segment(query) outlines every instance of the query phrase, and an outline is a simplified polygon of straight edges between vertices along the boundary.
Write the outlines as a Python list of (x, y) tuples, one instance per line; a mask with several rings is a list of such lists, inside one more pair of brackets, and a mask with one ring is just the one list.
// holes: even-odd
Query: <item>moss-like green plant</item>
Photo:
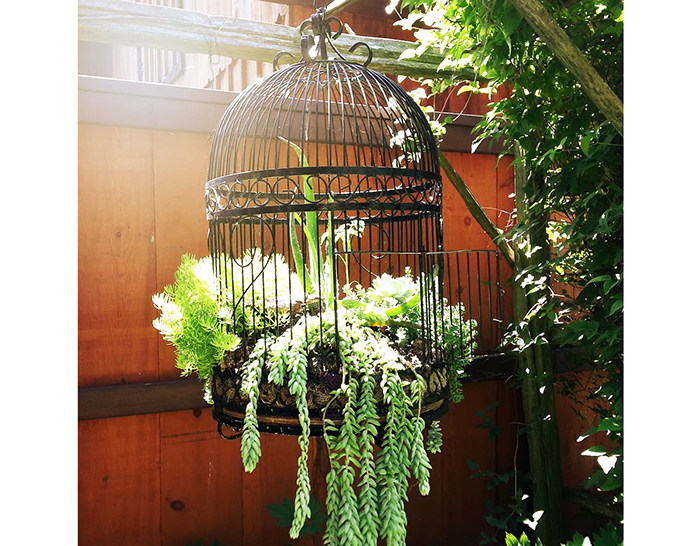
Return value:
[(152, 323), (160, 331), (164, 338), (176, 347), (177, 356), (176, 365), (185, 375), (196, 373), (200, 379), (207, 380), (211, 377), (214, 366), (222, 360), (225, 352), (237, 348), (241, 338), (227, 330), (224, 318), (226, 311), (217, 296), (216, 282), (209, 259), (198, 260), (191, 255), (184, 255), (180, 266), (175, 274), (175, 284), (165, 287), (164, 292), (153, 296), (153, 303), (161, 312), (161, 316)]

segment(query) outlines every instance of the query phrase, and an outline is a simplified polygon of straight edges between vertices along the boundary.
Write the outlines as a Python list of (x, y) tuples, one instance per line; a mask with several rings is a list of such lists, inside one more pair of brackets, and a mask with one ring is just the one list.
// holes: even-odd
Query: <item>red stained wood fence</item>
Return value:
[[(150, 297), (170, 282), (183, 253), (205, 256), (207, 228), (202, 198), (209, 147), (207, 134), (86, 124), (79, 127), (79, 387), (177, 380), (173, 350), (150, 324), (157, 314)], [(294, 496), (297, 450), (296, 438), (264, 435), (262, 461), (253, 475), (242, 472), (238, 442), (220, 440), (208, 408), (83, 421), (79, 422), (79, 543), (179, 546), (219, 538), (225, 546), (237, 544), (287, 545), (286, 529), (278, 528), (265, 506)], [(466, 460), (474, 460), (484, 469), (507, 472), (526, 452), (521, 444), (516, 458), (515, 423), (522, 422), (515, 391), (504, 381), (464, 385), (465, 401), (453, 406), (442, 421), (444, 444), (441, 455), (433, 456), (432, 493), (425, 499), (412, 489), (408, 506), (410, 544), (477, 544), (480, 531), (490, 530), (484, 520), (486, 500), (503, 501), (483, 480), (473, 479)], [(451, 153), (449, 157), (481, 203), (502, 228), (507, 224), (512, 173), (503, 161), (497, 170), (494, 156)], [(445, 189), (445, 239), (447, 248), (494, 248), (449, 185)], [(574, 418), (574, 412), (562, 410), (562, 448), (569, 475), (582, 479), (579, 453), (585, 448), (574, 441), (589, 425)], [(327, 460), (320, 442), (312, 442), (311, 455), (314, 496), (323, 500)], [(495, 442), (490, 442), (477, 414), (494, 401), (501, 402), (494, 419), (504, 430)], [(299, 540), (298, 544), (320, 544), (320, 537)]]
[[(183, 253), (205, 256), (207, 227), (203, 198), (209, 151), (209, 134), (231, 95), (214, 91), (174, 89), (81, 78), (79, 150), (79, 364), (79, 388), (178, 380), (173, 350), (150, 324), (157, 315), (150, 298), (170, 283)], [(282, 546), (291, 543), (286, 530), (278, 527), (265, 506), (294, 496), (298, 449), (296, 437), (262, 435), (262, 460), (253, 474), (243, 473), (238, 442), (220, 439), (208, 407), (79, 421), (79, 539), (81, 545), (180, 546), (219, 539), (222, 546), (245, 545)], [(432, 456), (431, 494), (424, 498), (412, 487), (407, 505), (409, 545), (478, 545), (480, 532), (493, 532), (484, 519), (488, 499), (505, 506), (509, 499), (504, 489), (489, 490), (484, 479), (472, 479), (467, 460), (474, 460), (484, 469), (500, 472), (527, 466), (526, 448), (515, 432), (523, 419), (513, 382), (500, 380), (464, 385), (465, 401), (453, 406), (441, 421), (444, 438), (442, 454)], [(447, 136), (446, 155), (497, 226), (506, 230), (512, 209), (513, 172), (506, 158), (497, 165), (495, 154), (467, 154), (469, 126)], [(565, 486), (575, 488), (592, 469), (595, 460), (578, 456), (595, 438), (584, 444), (575, 439), (589, 427), (590, 412), (574, 413), (570, 398), (558, 398)], [(496, 249), (444, 177), (444, 239), (446, 249)], [(406, 38), (402, 30), (378, 19), (366, 18), (351, 12), (342, 18), (361, 34)], [(324, 500), (327, 455), (321, 441), (312, 439), (310, 457), (313, 495)], [(487, 98), (461, 96), (448, 99), (447, 110), (477, 114), (485, 112)], [(492, 442), (476, 413), (499, 401), (492, 419), (504, 431)], [(503, 263), (501, 271), (506, 318), (512, 314), (508, 267)], [(297, 24), (309, 15), (308, 9), (291, 5), (290, 24)], [(321, 545), (320, 535), (294, 541), (300, 545)]]

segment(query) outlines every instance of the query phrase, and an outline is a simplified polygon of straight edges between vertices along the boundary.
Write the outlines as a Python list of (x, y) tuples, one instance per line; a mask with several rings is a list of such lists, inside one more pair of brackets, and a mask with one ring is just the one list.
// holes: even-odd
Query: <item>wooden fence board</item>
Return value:
[[(156, 314), (149, 298), (170, 282), (183, 252), (206, 254), (206, 222), (202, 197), (209, 146), (206, 135), (82, 125), (80, 131), (80, 239), (79, 243), (80, 321), (79, 331), (81, 387), (177, 377), (170, 346), (162, 344), (158, 361), (157, 333), (150, 323)], [(199, 540), (206, 544), (219, 537), (223, 544), (289, 544), (288, 529), (277, 527), (266, 506), (294, 496), (299, 448), (295, 437), (263, 435), (261, 464), (252, 475), (243, 473), (238, 442), (219, 439), (209, 408), (191, 410), (79, 423), (79, 532), (83, 544), (157, 544), (179, 546)], [(509, 492), (488, 492), (486, 480), (471, 479), (467, 459), (476, 460), (484, 470), (509, 471), (514, 451), (511, 423), (518, 420), (518, 403), (512, 390), (497, 381), (463, 386), (466, 398), (441, 419), (445, 440), (441, 455), (432, 456), (431, 496), (422, 497), (414, 486), (407, 503), (410, 545), (447, 544), (478, 544), (480, 530), (490, 531), (484, 520), (486, 499), (507, 502)], [(451, 154), (450, 159), (501, 228), (508, 202), (510, 168), (505, 162), (495, 169), (495, 157)], [(445, 231), (447, 248), (494, 248), (475, 222), (464, 224), (469, 212), (448, 182), (445, 186)], [(564, 436), (567, 485), (583, 478), (595, 464), (595, 458), (583, 459), (578, 454), (585, 448)], [(312, 494), (323, 503), (327, 455), (318, 440), (312, 440), (310, 454)], [(504, 431), (495, 443), (489, 441), (486, 429), (475, 428), (482, 420), (473, 413), (500, 399), (495, 418)], [(293, 542), (302, 546), (321, 546), (320, 536)], [(559, 416), (563, 431), (571, 421)], [(558, 402), (560, 411), (566, 414), (567, 402)], [(98, 390), (89, 390), (95, 404)]]
[(273, 503), (280, 503), (285, 497), (294, 500), (296, 488), (297, 463), (299, 449), (297, 437), (262, 434), (261, 439), (262, 456), (255, 471), (251, 473), (244, 473), (241, 494), (245, 501), (243, 508), (245, 522), (243, 540), (243, 544), (253, 544), (262, 540), (269, 544), (289, 544), (288, 529), (276, 527), (276, 521), (270, 516), (266, 507)]
[(80, 422), (78, 427), (78, 532), (80, 545), (109, 545), (150, 546), (160, 544), (160, 515), (158, 494), (160, 490), (158, 424), (158, 415), (148, 415)]
[(149, 131), (135, 129), (79, 125), (78, 295), (80, 304), (78, 316), (79, 384), (85, 386), (157, 379), (157, 332), (150, 326), (157, 313), (149, 300), (155, 289), (155, 261), (151, 135)]
[(239, 449), (240, 443), (236, 441), (225, 441), (219, 437), (209, 409), (174, 412), (161, 414), (161, 470), (162, 482), (160, 503), (163, 525), (162, 546), (182, 546), (195, 543), (196, 539), (207, 545), (217, 538), (225, 545), (241, 544), (243, 529), (243, 502), (241, 494), (241, 482), (242, 468)]
[[(174, 283), (174, 274), (181, 261), (181, 256), (186, 253), (201, 257), (207, 256), (207, 225), (204, 198), (204, 191), (207, 175), (210, 145), (207, 134), (153, 131), (153, 168), (155, 209), (156, 275), (157, 291), (161, 292), (165, 286)], [(175, 355), (173, 347), (158, 334), (159, 373), (160, 379), (174, 379), (180, 376), (180, 371), (175, 368)]]
[(464, 400), (458, 404), (452, 404), (448, 413), (441, 421), (444, 441), (439, 460), (441, 466), (442, 490), (441, 524), (442, 532), (438, 544), (478, 544), (480, 532), (488, 529), (484, 521), (486, 499), (494, 497), (493, 493), (488, 491), (485, 480), (471, 478), (472, 471), (467, 465), (468, 460), (475, 460), (482, 469), (494, 469), (496, 464), (494, 445), (488, 440), (488, 430), (476, 427), (483, 421), (473, 412), (486, 410), (487, 406), (497, 399), (497, 388), (495, 382), (478, 385), (463, 385)]
[[(496, 198), (496, 205), (497, 213), (495, 219), (496, 226), (507, 233), (512, 227), (513, 221), (512, 215), (515, 208), (514, 193), (514, 172), (511, 156), (501, 158), (496, 170), (497, 189)], [(502, 260), (501, 275), (501, 286), (504, 292), (503, 302), (504, 304), (504, 325), (513, 318), (513, 312), (512, 271), (506, 262)]]
[[(446, 250), (477, 249), (497, 249), (493, 243), (469, 212), (463, 200), (449, 181), (443, 172), (443, 209), (444, 245)], [(479, 202), (491, 220), (496, 219), (497, 197), (497, 182), (494, 157), (487, 156), (446, 152), (445, 155)]]

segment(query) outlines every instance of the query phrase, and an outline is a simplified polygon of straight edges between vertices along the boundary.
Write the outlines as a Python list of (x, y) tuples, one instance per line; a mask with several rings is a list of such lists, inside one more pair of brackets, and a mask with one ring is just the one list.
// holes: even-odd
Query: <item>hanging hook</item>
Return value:
[(367, 67), (371, 61), (373, 57), (373, 53), (371, 47), (367, 43), (363, 42), (357, 42), (350, 47), (349, 52), (352, 53), (359, 47), (362, 46), (367, 49), (367, 59), (363, 62), (363, 66)]
[[(318, 59), (327, 60), (327, 44), (329, 44), (338, 57), (343, 60), (347, 60), (334, 45), (333, 41), (340, 37), (344, 29), (344, 23), (336, 16), (326, 17), (326, 7), (316, 7), (316, 0), (314, 0), (314, 7), (316, 11), (311, 17), (300, 24), (299, 29), (301, 40), (300, 46), (302, 53), (302, 57), (305, 62), (311, 62)], [(352, 54), (360, 45), (367, 49), (367, 59), (362, 63), (366, 68), (374, 57), (369, 45), (363, 42), (357, 42), (348, 50)], [(334, 23), (338, 24), (337, 30), (331, 29)]]

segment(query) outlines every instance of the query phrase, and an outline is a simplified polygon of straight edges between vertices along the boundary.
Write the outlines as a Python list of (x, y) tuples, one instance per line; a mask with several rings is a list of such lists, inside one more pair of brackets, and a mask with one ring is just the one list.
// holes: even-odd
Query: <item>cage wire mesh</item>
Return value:
[[(264, 339), (264, 352), (268, 351), (267, 341), (297, 324), (306, 337), (323, 312), (337, 323), (353, 292), (401, 278), (420, 294), (413, 312), (411, 352), (420, 358), (431, 390), (424, 407), (442, 407), (447, 394), (446, 362), (470, 355), (475, 345), (476, 324), (468, 319), (487, 311), (491, 320), (479, 319), (479, 326), (494, 324), (493, 315), (500, 315), (500, 270), (496, 284), (489, 282), (486, 305), (461, 287), (473, 269), (479, 277), (475, 297), (481, 299), (481, 265), (469, 263), (480, 260), (488, 264), (488, 280), (493, 279), (491, 264), (498, 268), (498, 255), (443, 251), (442, 186), (436, 143), (425, 115), (412, 98), (391, 79), (365, 66), (339, 58), (327, 60), (325, 39), (330, 34), (327, 21), (312, 41), (302, 39), (303, 60), (278, 70), (245, 90), (231, 103), (214, 132), (205, 195), (209, 226), (208, 243), (220, 295), (231, 303), (227, 327), (245, 339), (240, 349), (229, 355), (215, 373), (212, 392), (215, 418), (233, 428), (240, 428), (245, 401), (240, 394), (242, 378), (236, 370), (236, 361), (246, 358), (255, 340)], [(309, 390), (311, 412), (327, 409), (330, 393), (340, 381), (337, 330), (321, 328), (315, 346), (326, 348), (309, 362), (309, 380), (315, 380), (318, 388)], [(258, 413), (276, 417), (260, 429), (293, 434), (298, 430), (293, 399), (288, 389), (262, 385)], [(451, 332), (452, 344), (444, 343), (446, 325), (459, 324), (459, 330)]]

